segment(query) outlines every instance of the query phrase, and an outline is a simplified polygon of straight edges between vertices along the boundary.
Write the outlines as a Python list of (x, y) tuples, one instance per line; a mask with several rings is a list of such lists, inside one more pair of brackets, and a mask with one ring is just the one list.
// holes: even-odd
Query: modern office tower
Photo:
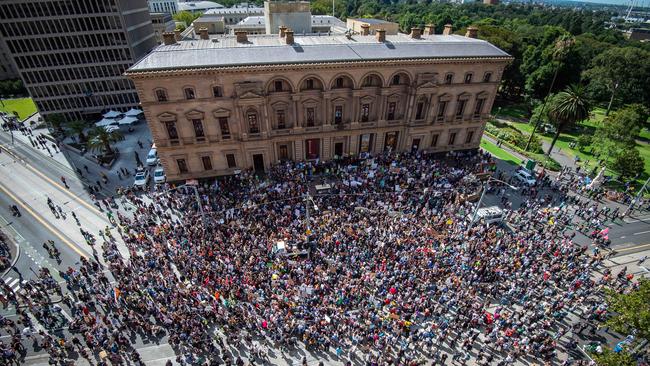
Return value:
[(1, 0), (0, 5), (0, 32), (11, 53), (20, 76), (42, 115), (61, 114), (70, 119), (94, 119), (103, 111), (109, 109), (126, 110), (139, 104), (138, 97), (132, 82), (122, 75), (128, 68), (157, 45), (146, 0), (55, 0), (43, 1), (21, 0)]

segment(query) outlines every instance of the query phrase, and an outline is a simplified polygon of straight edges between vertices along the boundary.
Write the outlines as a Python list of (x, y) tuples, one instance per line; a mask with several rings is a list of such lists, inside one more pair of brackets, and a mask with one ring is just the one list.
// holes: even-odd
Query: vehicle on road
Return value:
[(163, 183), (166, 181), (166, 177), (164, 172), (164, 168), (161, 166), (157, 166), (154, 171), (153, 176), (154, 181), (156, 184)]
[(522, 170), (517, 171), (513, 177), (515, 180), (525, 185), (530, 186), (534, 186), (536, 183), (536, 179), (527, 171), (522, 169)]
[(134, 187), (136, 188), (140, 188), (145, 189), (148, 184), (150, 177), (149, 171), (147, 170), (141, 170), (136, 173), (134, 183)]
[(147, 155), (146, 161), (147, 165), (152, 166), (156, 165), (158, 163), (158, 159), (157, 150), (154, 148), (152, 148)]
[(491, 206), (489, 207), (479, 208), (477, 211), (477, 218), (483, 220), (486, 224), (498, 223), (502, 222), (504, 218), (503, 210), (497, 206)]
[(542, 131), (547, 134), (555, 134), (557, 131), (556, 127), (551, 124), (544, 124), (542, 127)]

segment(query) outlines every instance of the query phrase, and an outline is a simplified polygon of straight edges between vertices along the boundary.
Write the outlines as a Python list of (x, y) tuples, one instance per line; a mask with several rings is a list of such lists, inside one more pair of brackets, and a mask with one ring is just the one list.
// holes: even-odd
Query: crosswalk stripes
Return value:
[(22, 288), (21, 285), (23, 285), (28, 282), (27, 281), (27, 280), (20, 281), (20, 279), (9, 276), (3, 279), (6, 284), (16, 293), (20, 292)]

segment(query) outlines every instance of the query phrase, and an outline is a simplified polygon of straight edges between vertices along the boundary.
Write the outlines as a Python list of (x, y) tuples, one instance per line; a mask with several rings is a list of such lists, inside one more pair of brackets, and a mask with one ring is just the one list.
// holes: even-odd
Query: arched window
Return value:
[(185, 87), (184, 90), (185, 99), (190, 100), (195, 99), (196, 97), (194, 89), (190, 87)]
[(260, 132), (258, 117), (257, 112), (253, 110), (248, 110), (246, 118), (247, 116), (248, 127), (249, 133), (255, 134)]
[(380, 87), (382, 84), (381, 79), (376, 75), (369, 75), (364, 78), (362, 85), (365, 87)]
[(156, 89), (155, 92), (156, 98), (158, 102), (167, 102), (168, 100), (167, 93), (165, 89)]

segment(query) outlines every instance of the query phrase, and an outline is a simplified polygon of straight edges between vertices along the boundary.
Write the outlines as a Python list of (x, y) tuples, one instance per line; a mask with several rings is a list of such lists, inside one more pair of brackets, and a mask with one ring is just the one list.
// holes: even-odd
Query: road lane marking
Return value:
[(613, 249), (617, 252), (620, 252), (629, 251), (641, 248), (650, 247), (650, 243), (646, 244), (644, 244), (631, 247), (623, 248), (619, 249), (617, 248)]
[[(80, 203), (92, 211), (93, 211), (102, 219), (107, 222), (109, 222), (104, 218), (104, 214), (100, 211), (94, 206), (85, 201), (60, 184), (44, 174), (37, 169), (33, 167), (23, 159), (21, 159), (25, 167), (29, 169), (69, 196), (76, 201)], [(14, 159), (18, 159), (17, 155), (11, 153)], [(0, 146), (4, 147), (1, 143)]]
[(42, 218), (35, 213), (30, 207), (25, 204), (9, 191), (0, 183), (0, 190), (6, 194), (25, 210), (40, 223), (44, 226), (79, 255), (85, 257), (83, 258), (88, 258), (88, 255), (81, 251), (77, 246), (72, 243)]
[(632, 234), (635, 235), (640, 235), (648, 233), (650, 233), (650, 230), (647, 231), (639, 232)]

